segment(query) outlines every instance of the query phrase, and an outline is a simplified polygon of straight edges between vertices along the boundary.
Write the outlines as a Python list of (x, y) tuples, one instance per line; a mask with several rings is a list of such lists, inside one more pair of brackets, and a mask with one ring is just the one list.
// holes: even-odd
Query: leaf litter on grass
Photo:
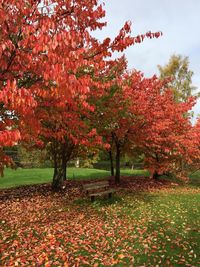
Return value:
[(140, 187), (133, 185), (137, 182), (127, 177), (116, 197), (110, 201), (97, 200), (93, 204), (83, 196), (77, 183), (71, 184), (64, 192), (54, 194), (50, 192), (47, 185), (40, 186), (37, 190), (32, 187), (28, 195), (28, 187), (21, 189), (8, 191), (10, 196), (6, 195), (6, 189), (1, 193), (2, 200), (0, 204), (1, 213), (0, 222), (0, 261), (3, 266), (114, 266), (194, 266), (200, 265), (198, 252), (199, 242), (199, 210), (200, 190), (195, 188), (172, 188), (167, 184), (159, 185), (159, 191), (155, 184), (147, 187), (143, 187), (140, 180)]

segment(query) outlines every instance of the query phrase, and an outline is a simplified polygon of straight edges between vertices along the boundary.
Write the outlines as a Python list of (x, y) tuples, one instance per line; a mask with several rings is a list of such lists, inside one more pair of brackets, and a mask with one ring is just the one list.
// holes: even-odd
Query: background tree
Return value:
[(154, 104), (149, 104), (148, 112), (146, 116), (144, 125), (141, 130), (141, 137), (138, 144), (141, 144), (141, 148), (145, 156), (145, 166), (151, 173), (153, 178), (157, 179), (161, 175), (168, 173), (178, 175), (183, 177), (184, 175), (182, 168), (182, 162), (187, 160), (189, 151), (189, 147), (188, 137), (192, 127), (191, 121), (189, 116), (184, 115), (189, 112), (195, 103), (194, 99), (188, 99), (187, 102), (181, 103), (174, 101), (172, 90), (165, 90), (163, 94), (161, 86), (160, 91), (154, 100)]
[(189, 151), (187, 147), (187, 137), (190, 132), (192, 127), (189, 116), (185, 116), (191, 109), (195, 102), (195, 98), (190, 98), (185, 102), (179, 102), (175, 101), (173, 92), (168, 87), (167, 81), (159, 79), (155, 76), (149, 79), (144, 78), (142, 74), (138, 72), (132, 72), (122, 76), (118, 83), (112, 96), (109, 100), (104, 102), (104, 112), (103, 112), (104, 124), (101, 123), (104, 138), (106, 138), (108, 143), (114, 144), (114, 150), (116, 161), (116, 172), (115, 179), (118, 184), (120, 181), (120, 160), (122, 155), (125, 154), (127, 149), (143, 152), (145, 156), (145, 166), (151, 172), (153, 177), (156, 178), (160, 175), (168, 171), (182, 174), (180, 162), (188, 158)]
[(200, 121), (199, 117), (194, 125), (193, 125), (185, 136), (185, 140), (184, 144), (185, 150), (184, 148), (185, 155), (181, 163), (184, 165), (184, 169), (181, 170), (185, 173), (185, 176), (192, 172), (193, 173), (200, 169)]
[(169, 78), (170, 80), (168, 84), (168, 88), (172, 88), (174, 95), (174, 97), (175, 101), (182, 102), (186, 102), (189, 97), (192, 96), (196, 88), (196, 87), (192, 85), (192, 79), (193, 73), (189, 68), (189, 61), (188, 57), (184, 57), (180, 55), (172, 55), (167, 64), (163, 66), (158, 66), (159, 71), (160, 75), (160, 78), (163, 79)]
[(125, 73), (116, 79), (113, 87), (108, 88), (107, 92), (101, 100), (101, 102), (97, 110), (97, 114), (96, 116), (98, 124), (97, 128), (99, 133), (103, 136), (104, 140), (109, 144), (110, 148), (109, 152), (111, 152), (115, 159), (115, 170), (116, 168), (115, 179), (116, 183), (120, 183), (120, 167), (121, 157), (126, 153), (127, 147), (134, 146), (130, 143), (138, 138), (140, 131), (140, 127), (142, 127), (143, 123), (144, 112), (146, 111), (145, 107), (150, 90), (148, 80), (143, 78), (143, 76), (140, 72), (134, 71)]
[(51, 167), (52, 165), (49, 159), (48, 158), (46, 149), (40, 149), (37, 147), (33, 147), (30, 145), (24, 144), (26, 145), (21, 144), (16, 147), (17, 157), (17, 161), (14, 163), (18, 166), (24, 168), (41, 168), (47, 166)]

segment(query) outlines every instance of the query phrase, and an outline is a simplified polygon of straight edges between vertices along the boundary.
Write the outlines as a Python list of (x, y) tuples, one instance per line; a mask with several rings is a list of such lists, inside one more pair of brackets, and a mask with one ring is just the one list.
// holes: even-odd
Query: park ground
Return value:
[[(193, 267), (200, 266), (200, 257), (199, 253), (200, 241), (200, 186), (200, 173), (190, 176), (190, 182), (186, 185), (164, 179), (156, 182), (149, 179), (146, 172), (123, 170), (122, 175), (122, 181), (114, 197), (110, 200), (97, 199), (93, 204), (84, 194), (81, 189), (84, 182), (89, 179), (101, 179), (107, 177), (109, 173), (98, 170), (80, 169), (79, 173), (73, 169), (68, 170), (70, 179), (66, 184), (66, 188), (60, 193), (51, 193), (50, 188), (51, 169), (33, 169), (31, 170), (7, 170), (5, 177), (0, 179), (0, 260), (1, 266), (63, 266), (67, 267), (78, 266), (84, 267), (125, 266), (157, 266), (189, 266)], [(110, 177), (110, 182), (114, 187), (114, 180)], [(24, 185), (36, 182), (39, 185)], [(26, 186), (13, 187), (21, 184)]]

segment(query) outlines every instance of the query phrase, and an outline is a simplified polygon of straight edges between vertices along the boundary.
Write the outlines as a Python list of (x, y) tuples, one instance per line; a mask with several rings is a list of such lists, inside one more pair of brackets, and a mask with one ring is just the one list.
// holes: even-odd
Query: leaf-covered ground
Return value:
[(72, 181), (67, 183), (66, 190), (61, 193), (51, 193), (49, 185), (30, 186), (0, 191), (0, 260), (1, 266), (92, 266), (153, 266), (200, 266), (200, 257), (199, 253), (200, 241), (200, 212), (200, 188), (190, 187), (182, 187), (166, 182), (155, 183), (149, 182), (147, 178), (124, 177), (119, 190), (111, 201), (101, 200), (92, 203), (81, 193), (81, 182)]

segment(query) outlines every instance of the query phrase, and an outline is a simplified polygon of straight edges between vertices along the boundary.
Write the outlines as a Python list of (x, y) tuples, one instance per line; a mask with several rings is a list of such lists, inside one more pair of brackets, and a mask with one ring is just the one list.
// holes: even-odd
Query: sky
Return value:
[[(128, 65), (130, 70), (134, 68), (143, 72), (147, 78), (154, 74), (158, 74), (158, 70), (157, 65), (164, 65), (168, 63), (169, 59), (172, 54), (178, 54), (189, 57), (190, 69), (194, 72), (193, 79), (193, 83), (198, 89), (196, 90), (200, 91), (200, 36), (199, 32), (200, 24), (200, 0), (128, 0), (104, 0), (105, 5), (107, 26), (102, 30), (94, 34), (100, 39), (102, 39), (109, 36), (114, 38), (122, 27), (125, 21), (132, 21), (132, 35), (136, 36), (139, 34), (145, 33), (151, 30), (152, 32), (161, 31), (163, 32), (163, 36), (158, 39), (146, 39), (143, 43), (134, 45), (126, 50), (125, 54), (129, 62)], [(194, 108), (195, 116), (200, 112), (200, 102), (199, 100)]]

